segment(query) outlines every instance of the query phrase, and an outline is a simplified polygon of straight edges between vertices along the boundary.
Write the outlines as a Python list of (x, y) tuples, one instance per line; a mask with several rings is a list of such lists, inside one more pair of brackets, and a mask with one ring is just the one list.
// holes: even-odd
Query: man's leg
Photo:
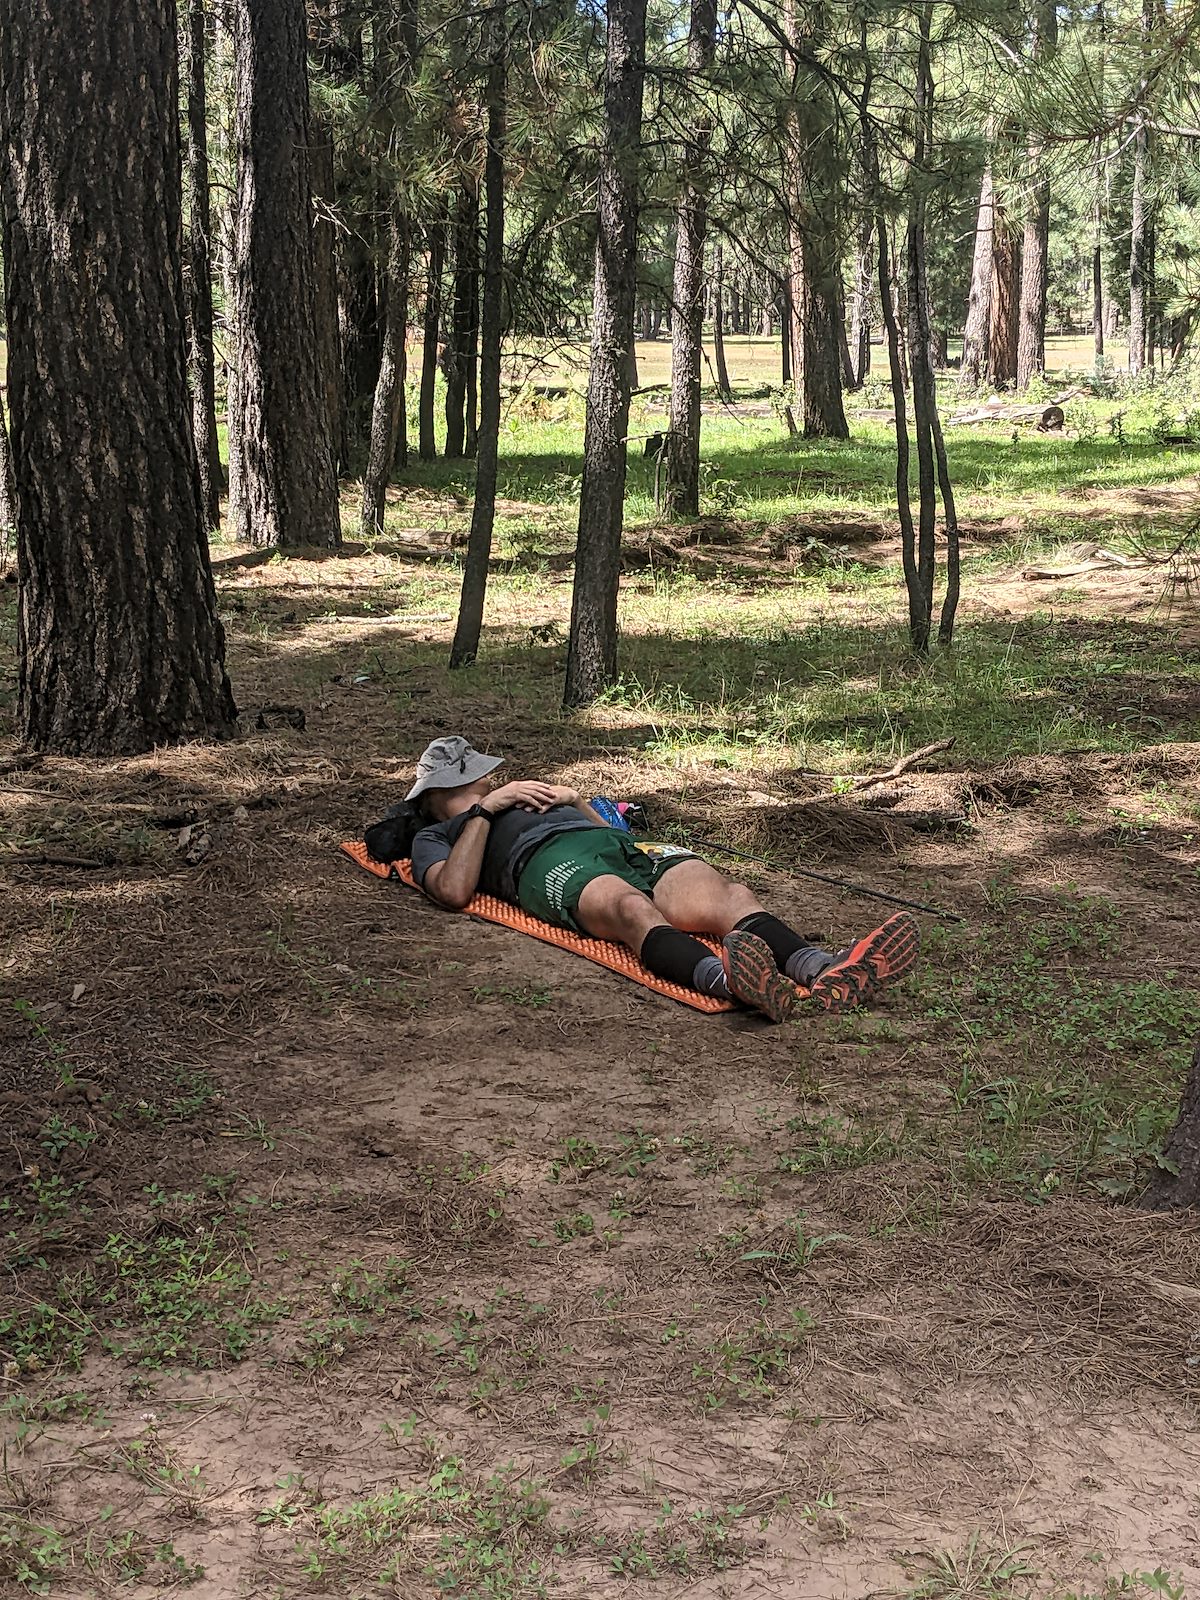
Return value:
[(840, 1010), (872, 997), (879, 989), (905, 975), (915, 963), (920, 937), (913, 917), (903, 912), (835, 955), (810, 944), (764, 908), (753, 892), (700, 860), (686, 860), (669, 867), (654, 888), (654, 903), (671, 924), (681, 928), (717, 933), (725, 937), (749, 935), (768, 946), (778, 968), (828, 1010)]
[[(795, 1003), (796, 991), (777, 973), (766, 945), (746, 934), (731, 934), (723, 961), (689, 932), (671, 923), (648, 893), (614, 874), (603, 874), (587, 882), (572, 911), (576, 922), (594, 936), (625, 944), (635, 951), (648, 969), (660, 978), (721, 998), (737, 998), (777, 1021), (785, 1020)], [(710, 931), (697, 922), (697, 931)]]
[(767, 943), (778, 969), (804, 988), (836, 958), (808, 942), (765, 909), (753, 891), (698, 859), (680, 861), (664, 872), (654, 888), (654, 903), (673, 926), (696, 932), (709, 932), (723, 937), (735, 930), (752, 934)]

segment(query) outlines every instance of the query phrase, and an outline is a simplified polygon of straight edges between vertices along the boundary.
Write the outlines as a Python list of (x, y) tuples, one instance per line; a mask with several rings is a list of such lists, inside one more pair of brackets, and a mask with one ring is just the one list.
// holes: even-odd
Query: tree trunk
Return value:
[(182, 41), (187, 133), (183, 167), (187, 223), (184, 270), (189, 302), (189, 368), (194, 432), (200, 473), (201, 496), (208, 528), (220, 526), (220, 498), (223, 482), (216, 417), (213, 331), (212, 256), (206, 109), (206, 26), (204, 0), (190, 0)]
[(911, 450), (907, 411), (905, 372), (901, 357), (902, 344), (896, 313), (895, 289), (893, 284), (886, 217), (881, 211), (877, 218), (877, 265), (880, 299), (888, 352), (896, 436), (895, 488), (902, 546), (902, 562), (909, 606), (910, 638), (917, 653), (928, 653), (929, 620), (923, 598), (917, 564), (917, 538), (912, 516), (909, 478)]
[(1095, 354), (1098, 360), (1105, 354), (1105, 338), (1103, 274), (1104, 218), (1104, 192), (1099, 175), (1099, 171), (1103, 150), (1101, 141), (1097, 141), (1096, 160), (1097, 169), (1096, 190), (1093, 208), (1092, 288), (1093, 308), (1092, 324)]
[(789, 243), (789, 270), (783, 274), (780, 302), (781, 306), (781, 383), (786, 388), (792, 383), (792, 356), (794, 333), (794, 308), (790, 262), (791, 252)]
[(959, 379), (964, 386), (979, 387), (984, 381), (989, 366), (988, 341), (991, 319), (994, 224), (994, 196), (991, 166), (985, 168), (982, 176), (967, 314)]
[(449, 660), (452, 668), (468, 665), (476, 659), (480, 642), (494, 523), (501, 413), (501, 371), (504, 318), (505, 147), (507, 138), (506, 24), (504, 0), (495, 0), (489, 19), (488, 74), (485, 96), (487, 123), (485, 167), (485, 243), (480, 366), (480, 418), (474, 504), (455, 635)]
[[(223, 189), (224, 201), (219, 210), (220, 269), (224, 292), (223, 322), (227, 459), (225, 522), (229, 530), (241, 527), (242, 469), (239, 444), (241, 436), (240, 382), (238, 356), (238, 300), (236, 254), (237, 209), (236, 183)], [(223, 169), (233, 178), (236, 174), (236, 71), (233, 19), (223, 7), (214, 7), (213, 16), (215, 28), (214, 71), (218, 111), (215, 126), (224, 158)]]
[(633, 332), (637, 238), (638, 200), (647, 0), (609, 0), (605, 87), (605, 120), (600, 173), (591, 352), (574, 588), (564, 701), (567, 708), (590, 703), (615, 676), (620, 555), (626, 469), (626, 443), (630, 398), (626, 360)]
[(229, 736), (236, 714), (224, 668), (224, 638), (216, 609), (188, 395), (182, 264), (182, 215), (177, 18), (172, 0), (93, 0), (86, 26), (65, 24), (56, 0), (25, 0), (8, 8), (0, 34), (0, 187), (5, 218), (4, 265), (13, 450), (19, 507), (18, 728), (28, 745), (65, 754), (130, 755), (185, 736)]
[[(842, 397), (841, 334), (842, 289), (840, 277), (842, 189), (840, 175), (827, 169), (832, 157), (812, 158), (812, 133), (801, 129), (799, 109), (793, 107), (787, 112), (786, 183), (795, 322), (792, 369), (802, 417), (802, 431), (805, 438), (849, 438)], [(784, 0), (783, 27), (787, 43), (785, 67), (795, 94), (807, 49), (827, 32), (822, 6), (813, 0), (806, 13), (803, 38), (797, 17), (796, 0)], [(815, 114), (830, 134), (835, 120), (824, 89), (811, 90), (810, 118)]]
[[(1044, 375), (1050, 209), (1050, 184), (1044, 170), (1041, 142), (1034, 140), (1029, 147), (1030, 171), (1034, 178), (1029, 198), (1022, 249), (1017, 372), (1017, 388), (1024, 391), (1033, 378)], [(1034, 62), (1042, 70), (1057, 47), (1057, 0), (1040, 0), (1037, 11)]]
[(446, 237), (446, 220), (442, 217), (434, 220), (427, 229), (428, 251), (419, 406), (419, 434), (418, 453), (421, 460), (433, 460), (436, 456), (435, 414), (434, 409), (439, 338), (441, 325), (441, 289)]
[(855, 275), (849, 341), (849, 348), (853, 374), (852, 389), (861, 389), (870, 371), (871, 348), (870, 343), (870, 310), (871, 276), (873, 259), (871, 218), (867, 215), (862, 222), (855, 262)]
[(374, 395), (366, 470), (364, 474), (361, 514), (361, 534), (365, 539), (383, 530), (387, 486), (397, 457), (404, 415), (405, 391), (409, 240), (407, 220), (394, 201), (389, 222), (389, 242), (383, 342), (379, 372)]
[(1198, 1041), (1182, 1094), (1176, 1125), (1166, 1144), (1160, 1164), (1140, 1202), (1145, 1209), (1164, 1210), (1197, 1206), (1200, 1202), (1200, 1041)]
[[(328, 432), (336, 470), (343, 462), (345, 431), (343, 416), (344, 386), (338, 303), (335, 154), (332, 122), (328, 115), (313, 113), (309, 150), (310, 170), (314, 204), (313, 231), (314, 267), (314, 295), (318, 365), (325, 406)], [(335, 27), (330, 0), (310, 0), (311, 49), (326, 71), (330, 73), (335, 54)]]
[(478, 197), (468, 182), (460, 192), (454, 224), (454, 281), (450, 336), (445, 353), (446, 392), (445, 401), (446, 435), (444, 453), (447, 459), (459, 459), (467, 453), (467, 424), (469, 376), (475, 362), (474, 282), (478, 272)]
[(374, 209), (377, 202), (373, 197), (363, 203), (372, 209), (360, 212), (341, 244), (338, 297), (339, 336), (342, 354), (342, 408), (343, 437), (339, 446), (339, 455), (348, 470), (361, 459), (381, 357), (383, 325), (376, 267), (378, 249), (377, 224)]
[(1149, 132), (1145, 124), (1144, 114), (1139, 111), (1134, 141), (1134, 170), (1132, 200), (1130, 258), (1130, 311), (1128, 335), (1128, 369), (1131, 377), (1137, 376), (1147, 364), (1148, 338), (1148, 246), (1150, 227), (1150, 206), (1147, 193), (1150, 180)]
[(0, 396), (0, 569), (8, 566), (14, 554), (18, 528), (18, 506), (14, 470), (9, 433), (4, 413), (3, 400)]
[(991, 317), (988, 340), (988, 380), (996, 389), (1015, 385), (1017, 371), (1019, 276), (1020, 268), (1016, 237), (1009, 227), (1004, 207), (994, 195), (993, 217)]
[[(711, 120), (702, 111), (689, 128), (682, 154), (679, 197), (676, 215), (676, 249), (673, 284), (672, 362), (669, 428), (665, 456), (665, 509), (668, 516), (699, 516), (702, 336), (704, 285), (704, 248), (707, 225), (707, 193), (703, 180), (711, 139)], [(715, 52), (716, 0), (691, 0), (688, 55), (689, 82), (695, 91), (711, 66)]]
[(845, 318), (844, 302), (840, 296), (837, 320), (837, 331), (841, 369), (841, 382), (843, 391), (852, 391), (857, 387), (855, 366), (852, 359)]
[[(1034, 378), (1044, 375), (1050, 204), (1050, 189), (1048, 181), (1043, 180), (1034, 185), (1030, 200), (1031, 209), (1025, 224), (1021, 261), (1016, 386), (1023, 391)], [(1037, 159), (1031, 150), (1031, 165)]]
[(303, 0), (235, 0), (235, 39), (238, 65), (237, 122), (239, 149), (237, 247), (242, 482), (238, 536), (260, 546), (337, 548), (340, 544), (338, 492), (324, 393), (318, 367), (311, 193), (309, 176), (307, 46)]
[(477, 455), (478, 427), (479, 339), (480, 321), (480, 263), (478, 217), (478, 195), (475, 204), (475, 219), (473, 240), (476, 266), (469, 279), (469, 319), (465, 352), (465, 400), (464, 415), (465, 435), (464, 448), (466, 456), (473, 459)]
[(724, 340), (725, 306), (723, 248), (718, 244), (714, 250), (712, 290), (714, 361), (719, 395), (723, 400), (730, 401), (732, 394), (726, 359)]
[[(928, 654), (931, 632), (935, 567), (936, 497), (932, 426), (936, 416), (936, 384), (930, 360), (930, 329), (925, 264), (925, 220), (927, 206), (925, 184), (918, 176), (911, 186), (907, 239), (909, 352), (918, 471), (918, 516), (915, 551), (904, 551), (904, 568), (909, 600), (910, 635), (914, 654)], [(929, 7), (920, 10), (913, 173), (921, 174), (925, 166), (932, 111), (929, 81)]]

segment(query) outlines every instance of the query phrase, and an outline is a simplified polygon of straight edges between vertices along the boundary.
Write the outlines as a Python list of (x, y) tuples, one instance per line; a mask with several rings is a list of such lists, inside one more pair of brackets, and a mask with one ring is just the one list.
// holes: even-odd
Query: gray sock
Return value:
[(693, 974), (692, 987), (700, 993), (723, 999), (732, 999), (721, 957), (710, 955), (698, 962)]
[(811, 946), (797, 952), (787, 959), (784, 969), (785, 973), (792, 981), (801, 986), (807, 987), (845, 952), (840, 952), (838, 956)]

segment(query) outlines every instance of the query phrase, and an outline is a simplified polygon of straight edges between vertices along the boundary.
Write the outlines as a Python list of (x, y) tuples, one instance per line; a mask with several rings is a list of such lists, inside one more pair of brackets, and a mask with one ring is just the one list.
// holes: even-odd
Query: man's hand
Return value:
[(481, 803), (482, 809), (492, 816), (509, 809), (518, 808), (533, 812), (544, 812), (555, 805), (571, 803), (576, 798), (571, 791), (564, 788), (534, 781), (517, 781), (505, 785), (491, 792)]

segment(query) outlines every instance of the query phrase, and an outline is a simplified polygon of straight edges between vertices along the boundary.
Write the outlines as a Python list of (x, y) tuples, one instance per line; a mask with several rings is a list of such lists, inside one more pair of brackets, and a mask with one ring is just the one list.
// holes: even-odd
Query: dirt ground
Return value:
[[(856, 1599), (870, 1595), (1101, 1595), (1200, 1585), (1200, 1224), (1133, 1205), (1144, 1150), (1111, 1108), (1125, 1095), (1173, 1102), (1186, 1057), (1157, 1008), (1164, 979), (1195, 1013), (1200, 745), (1169, 739), (1132, 756), (1044, 756), (982, 770), (950, 751), (886, 812), (838, 801), (823, 834), (805, 803), (821, 781), (694, 770), (648, 759), (637, 720), (533, 718), (502, 672), (465, 695), (441, 669), (450, 621), (320, 620), (379, 573), (355, 558), (321, 563), (319, 597), (295, 561), (221, 576), (244, 738), (118, 762), (20, 761), (0, 747), (1, 858), (0, 1233), (6, 1448), (0, 1496), (0, 1592), (140, 1596), (178, 1586), (199, 1600), (318, 1594)], [(692, 1013), (564, 953), (440, 910), (356, 870), (337, 850), (393, 800), (427, 738), (449, 725), (508, 752), (512, 768), (648, 802), (655, 817), (955, 911), (962, 924), (924, 915), (921, 975), (862, 1016), (768, 1024)], [(797, 927), (833, 939), (886, 914), (878, 903), (751, 865), (747, 877)], [(1119, 981), (1144, 1020), (1108, 1054), (1113, 1018), (1102, 985)], [(1044, 605), (1043, 589), (1006, 581), (1007, 612)], [(1109, 1097), (1098, 1136), (1080, 1135), (1091, 1088)], [(1119, 579), (1079, 582), (1120, 616)], [(964, 825), (924, 832), (904, 816), (954, 812)], [(1042, 1095), (1017, 1130), (1003, 1098)], [(1148, 789), (1175, 807), (1144, 821)], [(422, 568), (394, 561), (395, 591)]]

